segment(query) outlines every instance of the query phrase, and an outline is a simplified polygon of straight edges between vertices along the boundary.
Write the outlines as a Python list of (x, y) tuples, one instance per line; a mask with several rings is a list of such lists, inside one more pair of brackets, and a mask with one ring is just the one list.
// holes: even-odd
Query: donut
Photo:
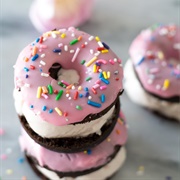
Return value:
[(34, 0), (30, 8), (29, 15), (32, 23), (38, 31), (43, 32), (49, 31), (56, 28), (67, 28), (71, 26), (79, 27), (81, 25), (87, 21), (91, 17), (93, 6), (93, 0), (83, 1), (85, 0)]
[(80, 151), (95, 146), (104, 140), (110, 133), (115, 126), (120, 108), (119, 96), (123, 91), (122, 81), (123, 77), (123, 73), (121, 61), (106, 43), (101, 41), (98, 36), (93, 36), (72, 27), (71, 28), (50, 31), (45, 33), (27, 46), (22, 51), (19, 55), (14, 68), (14, 76), (15, 86), (14, 91), (15, 107), (23, 127), (27, 132), (36, 142), (49, 149), (60, 152), (71, 152)]
[(58, 180), (67, 178), (77, 180), (75, 179), (82, 180), (86, 179), (89, 180), (96, 179), (98, 176), (101, 179), (106, 179), (112, 176), (122, 165), (126, 157), (126, 153), (124, 145), (127, 139), (127, 133), (126, 122), (120, 115), (114, 129), (108, 137), (108, 138), (94, 148), (90, 149), (77, 153), (60, 153), (49, 150), (38, 144), (30, 138), (26, 132), (22, 128), (22, 134), (19, 139), (21, 150), (25, 152), (28, 161), (31, 166), (37, 174), (39, 176), (43, 179), (54, 179)]
[(131, 45), (129, 50), (130, 58), (127, 62), (125, 66), (125, 80), (124, 85), (126, 92), (130, 98), (136, 103), (148, 108), (170, 119), (175, 119), (180, 121), (180, 102), (179, 104), (180, 94), (179, 88), (180, 82), (180, 52), (179, 54), (180, 46), (180, 27), (173, 25), (155, 25), (142, 31), (134, 40)]

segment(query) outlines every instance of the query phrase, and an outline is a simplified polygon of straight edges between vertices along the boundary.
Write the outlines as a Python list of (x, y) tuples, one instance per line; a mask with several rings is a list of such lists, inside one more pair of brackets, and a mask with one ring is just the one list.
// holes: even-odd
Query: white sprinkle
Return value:
[(13, 68), (17, 67), (15, 66), (17, 65), (13, 65)]
[(57, 38), (57, 35), (55, 33), (51, 33), (53, 38)]
[(75, 61), (78, 54), (80, 50), (80, 48), (77, 48), (75, 53), (74, 54), (74, 55), (71, 61), (74, 62)]
[(65, 118), (66, 121), (68, 121), (68, 118)]
[(98, 41), (98, 45), (101, 47), (104, 47), (101, 41)]
[(45, 65), (47, 64), (45, 62), (41, 60), (40, 63), (40, 64)]
[(114, 58), (114, 62), (117, 62), (117, 58)]
[(88, 96), (88, 99), (92, 99), (92, 96)]
[(70, 50), (70, 53), (74, 53), (74, 50)]
[(99, 72), (102, 72), (102, 69), (99, 69)]
[(87, 42), (83, 43), (86, 45), (89, 43)]
[(69, 94), (66, 94), (66, 97), (69, 97)]
[(64, 45), (61, 43), (57, 45), (59, 46), (57, 47), (62, 47)]
[(76, 35), (73, 33), (70, 35), (73, 37)]
[(45, 54), (41, 54), (41, 56), (39, 57), (44, 58), (45, 56)]
[(75, 86), (71, 86), (73, 87), (70, 89), (74, 90), (75, 88)]
[(177, 44), (174, 44), (173, 48), (176, 49), (180, 50), (180, 43), (175, 43)]
[(159, 34), (163, 36), (164, 35), (168, 34), (168, 30), (166, 28), (162, 28), (159, 32)]
[(89, 39), (89, 41), (92, 41), (94, 38), (94, 36), (90, 36)]
[(58, 55), (61, 55), (61, 53), (58, 53)]
[(95, 53), (94, 56), (99, 56), (101, 52), (99, 51)]
[(156, 85), (156, 89), (158, 90), (162, 87), (159, 85), (160, 84)]
[(68, 51), (68, 46), (66, 44), (64, 47), (65, 52), (66, 51)]
[(93, 49), (90, 49), (90, 53), (93, 54), (94, 53)]
[(39, 67), (42, 67), (42, 65), (39, 65)]
[(159, 70), (159, 68), (155, 67), (150, 69), (150, 73), (152, 73), (153, 74), (158, 72)]
[(148, 79), (147, 83), (150, 84), (152, 84), (153, 83), (153, 79)]
[(45, 37), (44, 36), (43, 41), (46, 41), (48, 39)]
[(73, 98), (69, 97), (68, 100), (71, 100)]
[(30, 87), (30, 84), (25, 83), (24, 86), (26, 87)]
[(41, 73), (41, 76), (48, 77), (49, 77), (49, 74), (45, 73)]
[(124, 65), (120, 64), (118, 65), (121, 67)]

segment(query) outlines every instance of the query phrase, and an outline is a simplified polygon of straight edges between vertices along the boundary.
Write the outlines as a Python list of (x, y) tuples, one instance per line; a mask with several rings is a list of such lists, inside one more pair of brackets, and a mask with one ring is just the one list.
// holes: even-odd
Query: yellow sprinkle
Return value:
[(123, 123), (121, 119), (119, 117), (118, 119), (118, 123), (122, 125), (123, 125)]
[(105, 79), (107, 79), (107, 76), (106, 71), (103, 71), (102, 73)]
[(57, 106), (55, 109), (55, 110), (61, 117), (63, 113), (62, 112)]
[(167, 79), (164, 80), (163, 88), (166, 89), (170, 86), (170, 81)]
[(45, 87), (47, 86), (42, 86), (42, 90), (44, 94), (47, 94), (48, 92), (47, 88)]
[(107, 53), (109, 52), (106, 48), (105, 50), (102, 50), (101, 53), (104, 53), (102, 54)]
[(110, 76), (110, 71), (108, 71), (107, 73), (107, 77), (109, 80)]
[(37, 90), (37, 98), (40, 98), (41, 96), (42, 91), (42, 87), (40, 85)]
[(61, 38), (65, 38), (66, 36), (66, 34), (64, 32), (62, 35), (61, 33)]
[(84, 151), (84, 154), (87, 154), (87, 151)]
[(97, 35), (95, 38), (97, 42), (101, 40), (100, 39)]
[(158, 54), (158, 58), (162, 60), (164, 57), (164, 55), (162, 51), (159, 51)]
[(144, 166), (139, 166), (139, 170), (138, 168), (139, 171), (144, 171)]
[(93, 57), (90, 61), (85, 64), (86, 67), (88, 67), (92, 64), (97, 60), (97, 59), (96, 55), (95, 57)]
[(11, 169), (7, 169), (6, 171), (6, 175), (7, 174), (9, 175), (13, 173), (13, 170)]
[(52, 31), (52, 33), (56, 34), (60, 34), (60, 31)]
[(97, 67), (97, 65), (95, 63), (93, 66), (93, 71), (95, 74)]
[(78, 89), (79, 91), (82, 90), (82, 86), (79, 86)]

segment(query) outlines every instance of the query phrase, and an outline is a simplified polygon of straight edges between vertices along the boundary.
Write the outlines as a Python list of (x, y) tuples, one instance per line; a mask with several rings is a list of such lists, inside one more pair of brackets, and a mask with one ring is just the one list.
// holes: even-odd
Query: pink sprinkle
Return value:
[(108, 87), (106, 86), (100, 86), (101, 91), (102, 90), (104, 90)]
[(63, 80), (60, 81), (67, 86), (71, 85)]
[(101, 80), (98, 80), (94, 83), (96, 84), (100, 84)]
[(42, 97), (45, 97), (43, 98), (48, 99), (48, 95), (47, 95), (43, 93), (42, 92)]
[(59, 46), (57, 47), (62, 47), (64, 45), (61, 43), (57, 45)]
[(174, 69), (174, 73), (178, 75), (179, 73), (180, 75), (180, 70), (178, 69)]
[(98, 61), (97, 59), (97, 63), (107, 64), (107, 61), (102, 59), (99, 59)]
[(77, 48), (71, 61), (74, 62), (80, 50), (80, 48)]
[(4, 160), (7, 159), (7, 155), (5, 154), (1, 154), (0, 157), (0, 159)]
[(95, 89), (96, 89), (101, 85), (97, 84), (96, 84), (92, 87)]
[(40, 48), (45, 49), (47, 48), (47, 45), (40, 45)]
[(0, 135), (3, 135), (5, 132), (1, 127), (0, 130)]
[(113, 66), (115, 63), (111, 58), (109, 61)]
[(118, 63), (122, 63), (122, 60), (120, 59), (118, 59)]
[(159, 70), (159, 68), (158, 68), (154, 67), (156, 68), (151, 68), (150, 71), (150, 73), (154, 73), (153, 74), (158, 72)]

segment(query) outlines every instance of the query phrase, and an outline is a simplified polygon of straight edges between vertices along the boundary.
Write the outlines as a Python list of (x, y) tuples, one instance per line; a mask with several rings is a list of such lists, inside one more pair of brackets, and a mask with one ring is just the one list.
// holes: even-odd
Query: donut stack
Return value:
[(126, 123), (120, 108), (119, 96), (123, 91), (122, 83), (123, 73), (121, 61), (106, 43), (102, 42), (99, 37), (90, 35), (71, 27), (72, 28), (50, 31), (45, 33), (23, 49), (19, 56), (15, 65), (15, 86), (14, 93), (15, 105), (22, 127), (22, 134), (20, 138), (20, 145), (33, 169), (41, 178), (57, 180), (64, 179), (106, 179), (112, 176), (120, 167), (123, 163), (126, 155), (124, 145), (127, 139), (127, 134)]

